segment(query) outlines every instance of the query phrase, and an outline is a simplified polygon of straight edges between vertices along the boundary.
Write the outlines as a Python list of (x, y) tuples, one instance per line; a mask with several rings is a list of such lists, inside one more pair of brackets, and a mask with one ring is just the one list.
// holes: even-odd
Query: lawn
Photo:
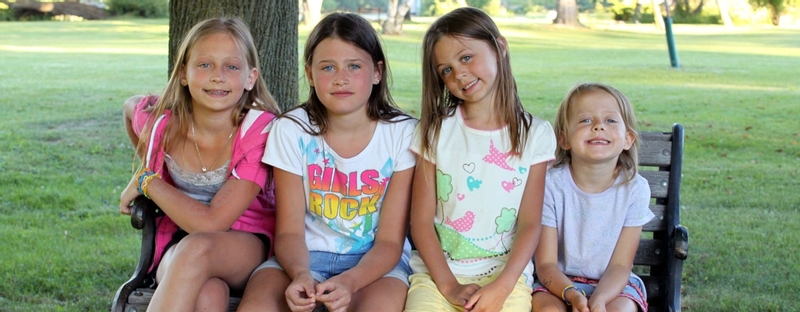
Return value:
[[(680, 68), (671, 68), (664, 34), (647, 25), (617, 25), (595, 20), (585, 29), (560, 28), (533, 19), (497, 20), (510, 43), (510, 55), (521, 98), (532, 114), (552, 121), (561, 98), (577, 82), (600, 81), (619, 87), (633, 101), (641, 131), (668, 131), (673, 123), (684, 124), (686, 133), (682, 195), (682, 223), (690, 229), (690, 253), (684, 268), (684, 311), (794, 311), (800, 309), (795, 296), (800, 280), (800, 213), (800, 41), (800, 29), (761, 27), (726, 29), (719, 26), (674, 25)], [(139, 235), (118, 211), (118, 195), (130, 177), (133, 153), (122, 127), (121, 102), (131, 94), (158, 93), (166, 81), (168, 27), (166, 19), (80, 22), (0, 22), (0, 84), (3, 90), (0, 105), (0, 240), (0, 311), (108, 311), (115, 290), (131, 275), (138, 257)], [(430, 20), (419, 19), (407, 24), (403, 37), (383, 37), (393, 75), (393, 96), (403, 108), (413, 114), (419, 114), (421, 36)], [(301, 29), (301, 41), (309, 30)]]

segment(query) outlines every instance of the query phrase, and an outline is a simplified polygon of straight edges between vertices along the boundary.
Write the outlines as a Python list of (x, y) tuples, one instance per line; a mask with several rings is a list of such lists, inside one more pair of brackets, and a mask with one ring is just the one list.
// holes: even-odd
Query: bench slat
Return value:
[[(128, 301), (125, 307), (125, 312), (145, 312), (152, 298), (155, 289), (149, 288), (138, 288), (128, 297)], [(229, 311), (236, 311), (241, 300), (240, 298), (235, 297), (231, 297), (229, 301)]]
[(643, 238), (640, 241), (634, 260), (634, 265), (638, 265), (655, 266), (664, 264), (665, 243), (663, 240)]
[(659, 199), (667, 197), (668, 184), (669, 178), (669, 171), (661, 171), (639, 170), (639, 174), (647, 180), (650, 187), (651, 193), (651, 198), (655, 198)]

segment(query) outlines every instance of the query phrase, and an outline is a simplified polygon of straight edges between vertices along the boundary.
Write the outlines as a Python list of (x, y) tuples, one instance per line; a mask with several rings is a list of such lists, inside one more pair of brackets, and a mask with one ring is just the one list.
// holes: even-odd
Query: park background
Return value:
[[(784, 15), (780, 26), (772, 25), (769, 18), (740, 21), (733, 25), (676, 23), (673, 27), (680, 67), (671, 67), (664, 31), (647, 22), (621, 22), (608, 10), (583, 10), (579, 16), (582, 27), (553, 26), (546, 7), (522, 14), (500, 13), (495, 19), (509, 41), (511, 61), (523, 103), (536, 116), (552, 121), (561, 98), (575, 82), (600, 81), (620, 88), (633, 101), (641, 131), (668, 131), (675, 122), (686, 126), (682, 195), (682, 223), (690, 229), (690, 247), (683, 274), (683, 310), (691, 311), (800, 311), (796, 296), (800, 279), (800, 181), (800, 27)], [(42, 17), (28, 21), (0, 22), (0, 245), (0, 311), (108, 311), (116, 289), (132, 274), (138, 256), (140, 236), (118, 211), (118, 196), (130, 178), (134, 154), (122, 127), (121, 102), (130, 95), (161, 92), (167, 77), (168, 19), (142, 18), (126, 13), (93, 22), (68, 16)], [(403, 34), (383, 37), (393, 76), (392, 92), (400, 106), (415, 116), (419, 115), (421, 37), (433, 17), (414, 16), (403, 24)], [(310, 28), (300, 25), (298, 47), (300, 51)], [(305, 98), (308, 86), (300, 78), (299, 98)]]

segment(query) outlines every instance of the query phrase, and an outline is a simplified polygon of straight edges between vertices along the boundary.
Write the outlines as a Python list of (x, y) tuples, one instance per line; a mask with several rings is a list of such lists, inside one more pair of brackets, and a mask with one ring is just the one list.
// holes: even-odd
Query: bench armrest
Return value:
[(679, 224), (680, 225), (676, 225), (673, 231), (671, 240), (673, 245), (675, 258), (680, 260), (684, 260), (688, 257), (689, 241), (689, 234), (687, 228)]

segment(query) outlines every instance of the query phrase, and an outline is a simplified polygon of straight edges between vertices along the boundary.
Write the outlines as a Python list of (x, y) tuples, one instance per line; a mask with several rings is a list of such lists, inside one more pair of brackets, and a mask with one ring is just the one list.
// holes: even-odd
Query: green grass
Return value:
[[(684, 309), (690, 311), (794, 311), (800, 308), (794, 296), (800, 279), (800, 256), (797, 251), (800, 238), (800, 117), (800, 30), (776, 28), (736, 28), (674, 25), (681, 69), (670, 68), (665, 36), (648, 25), (614, 26), (597, 22), (587, 29), (569, 29), (523, 20), (497, 21), (509, 41), (513, 69), (523, 102), (533, 114), (551, 121), (566, 89), (578, 82), (599, 81), (617, 86), (633, 100), (641, 131), (668, 131), (673, 123), (684, 124), (686, 133), (682, 195), (682, 223), (690, 229), (690, 253), (684, 269)], [(166, 20), (0, 23), (0, 84), (3, 90), (0, 105), (0, 230), (0, 311), (106, 311), (118, 286), (131, 275), (138, 257), (139, 235), (129, 224), (129, 217), (118, 215), (118, 195), (130, 177), (132, 152), (121, 124), (121, 102), (131, 94), (158, 93), (166, 81), (168, 28)], [(384, 37), (393, 74), (393, 94), (403, 109), (419, 114), (421, 36), (429, 20), (417, 20), (406, 25), (404, 37)], [(301, 29), (301, 41), (309, 30)]]

